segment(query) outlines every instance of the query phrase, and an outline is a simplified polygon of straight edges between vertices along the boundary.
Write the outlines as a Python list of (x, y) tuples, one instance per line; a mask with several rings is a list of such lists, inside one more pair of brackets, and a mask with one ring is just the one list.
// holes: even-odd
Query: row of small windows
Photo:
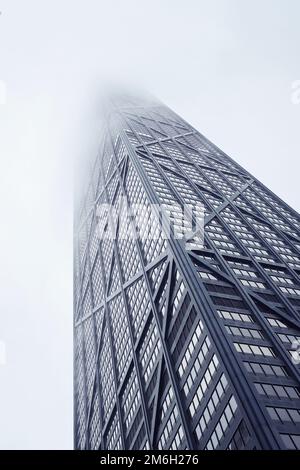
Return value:
[[(230, 223), (230, 228), (236, 233), (248, 235), (251, 237), (249, 238), (253, 238), (253, 235), (248, 233), (248, 229), (244, 226), (243, 227), (242, 222), (235, 218), (234, 223)], [(228, 223), (230, 222), (231, 218), (225, 217), (223, 217), (224, 221), (225, 221)]]
[(242, 450), (246, 448), (246, 446), (250, 439), (250, 435), (246, 425), (244, 421), (242, 420), (237, 429), (232, 439), (228, 445), (226, 450)]
[(279, 288), (282, 292), (287, 294), (300, 296), (300, 289), (291, 288), (282, 286), (279, 286)]
[(174, 387), (170, 386), (166, 396), (163, 402), (162, 406), (161, 421), (163, 421), (163, 420), (166, 415), (171, 403), (172, 403), (174, 396), (173, 388)]
[(287, 449), (294, 450), (300, 450), (300, 435), (290, 434), (281, 434), (281, 437)]
[(120, 426), (119, 421), (116, 416), (115, 416), (111, 425), (107, 433), (107, 443), (106, 445), (108, 450), (120, 450), (121, 448), (121, 443)]
[(174, 426), (177, 420), (179, 415), (178, 412), (176, 404), (165, 426), (158, 442), (158, 449), (164, 449), (166, 444), (167, 444), (170, 436), (174, 428)]
[(85, 448), (86, 427), (85, 404), (85, 383), (83, 363), (83, 356), (82, 333), (82, 328), (77, 326), (75, 340), (76, 338), (76, 354), (75, 358), (76, 376), (76, 392), (75, 396), (76, 412), (76, 432), (77, 436), (78, 448), (83, 449)]
[(245, 286), (251, 287), (253, 288), (266, 289), (266, 285), (264, 283), (260, 282), (258, 282), (250, 280), (241, 279), (240, 282)]
[(226, 320), (230, 320), (239, 321), (247, 323), (253, 323), (252, 317), (246, 314), (228, 311), (221, 310), (217, 310), (219, 317)]
[(248, 250), (249, 248), (250, 253), (251, 253), (258, 259), (264, 261), (269, 261), (270, 259), (270, 258), (267, 251), (265, 249), (261, 249), (249, 247)]
[[(240, 226), (236, 232), (237, 236), (241, 239), (241, 241), (245, 246), (262, 247), (261, 241), (259, 240), (257, 236), (250, 232), (250, 228), (249, 230), (245, 225), (241, 226)], [(232, 224), (229, 223), (229, 225), (232, 229)], [(235, 221), (237, 220), (236, 218)]]
[(113, 367), (111, 353), (110, 345), (107, 328), (105, 328), (105, 332), (103, 337), (102, 348), (100, 352), (100, 362), (99, 366), (101, 387), (102, 391), (102, 396), (104, 411), (104, 421), (108, 418), (114, 403), (114, 398), (115, 386), (112, 374)]
[(203, 279), (206, 279), (217, 280), (217, 277), (208, 272), (198, 271), (198, 275)]
[[(217, 230), (220, 227), (216, 227), (211, 231), (215, 232), (213, 234), (213, 239), (216, 240), (226, 241), (230, 241), (230, 238), (222, 232), (222, 230), (223, 229)], [(222, 233), (215, 233), (217, 232), (221, 232)]]
[[(266, 261), (271, 262), (272, 262), (275, 260), (271, 258), (270, 255), (269, 256), (265, 251), (265, 255), (260, 255), (256, 254), (254, 256), (257, 261), (266, 262)], [(267, 257), (266, 254), (268, 255)]]
[(220, 418), (218, 423), (215, 428), (215, 429), (206, 445), (205, 449), (212, 450), (216, 449), (219, 445), (221, 440), (224, 436), (237, 410), (237, 403), (234, 396), (232, 395)]
[[(285, 273), (281, 271), (274, 269), (264, 267), (264, 270), (270, 273), (270, 277), (275, 284), (280, 284), (279, 288), (282, 292), (293, 295), (300, 295), (300, 291), (293, 281), (290, 277), (282, 277)], [(280, 275), (275, 275), (274, 273), (278, 273)]]
[(96, 392), (92, 409), (91, 410), (90, 420), (89, 425), (89, 432), (90, 448), (93, 450), (98, 450), (100, 445), (101, 440), (100, 413), (100, 408), (99, 397), (98, 392)]
[(245, 337), (258, 339), (263, 338), (263, 337), (262, 333), (258, 330), (254, 329), (241, 328), (233, 326), (227, 326), (225, 327), (227, 332), (232, 335), (241, 336)]
[(126, 292), (130, 307), (129, 312), (132, 322), (134, 333), (136, 338), (140, 334), (149, 310), (150, 301), (144, 278), (140, 278), (139, 280), (129, 286)]
[(293, 256), (289, 255), (281, 254), (281, 257), (285, 260), (286, 260), (288, 264), (294, 267), (299, 267), (300, 265), (300, 261), (298, 257)]
[(195, 191), (190, 187), (188, 182), (184, 179), (180, 178), (169, 172), (167, 172), (168, 177), (171, 182), (180, 195), (184, 202), (191, 205), (196, 204), (199, 202), (199, 197)]
[[(272, 280), (279, 283), (292, 285), (294, 284), (292, 279), (285, 277), (280, 276), (276, 276), (273, 274), (270, 276)], [(264, 269), (271, 272), (273, 272), (270, 270)], [(281, 271), (280, 274), (282, 274)]]
[(295, 387), (289, 386), (277, 385), (273, 384), (255, 383), (255, 387), (258, 393), (265, 396), (270, 397), (284, 398), (297, 399), (299, 398), (299, 392)]
[(94, 339), (94, 334), (92, 321), (91, 317), (86, 319), (83, 325), (84, 327), (84, 332), (85, 354), (85, 374), (87, 389), (87, 393), (89, 401), (91, 400), (94, 381), (95, 374), (96, 356), (96, 351)]
[(267, 407), (267, 410), (271, 418), (276, 421), (281, 421), (279, 422), (283, 423), (289, 422), (295, 424), (300, 423), (300, 411), (297, 409), (286, 408), (272, 407)]
[[(226, 250), (224, 251), (232, 250), (236, 250), (236, 246), (231, 242), (227, 242), (216, 240), (214, 240), (215, 246), (221, 250), (219, 251)], [(234, 251), (231, 252), (234, 254)]]
[[(214, 354), (198, 387), (189, 407), (190, 414), (193, 417), (199, 406), (210, 384), (211, 383), (219, 365), (219, 362), (215, 354)], [(186, 394), (187, 396), (186, 390), (184, 390)]]
[(184, 439), (184, 434), (182, 426), (180, 425), (178, 430), (172, 442), (171, 441), (170, 449), (172, 450), (176, 450), (180, 448), (182, 443)]
[(125, 415), (128, 412), (130, 404), (138, 389), (138, 382), (137, 377), (134, 370), (133, 370), (130, 375), (130, 376), (127, 380), (127, 382), (124, 391), (122, 395), (122, 402)]
[(113, 254), (113, 242), (111, 237), (104, 237), (104, 238), (101, 244), (102, 249), (103, 267), (107, 277), (107, 282), (108, 280), (108, 276), (110, 271), (112, 252)]
[(140, 352), (140, 357), (142, 366), (144, 370), (144, 376), (145, 382), (147, 382), (152, 371), (158, 356), (161, 345), (160, 338), (159, 340), (157, 328), (152, 322), (153, 326), (149, 328), (147, 334), (143, 343), (142, 349)]
[(254, 235), (250, 231), (237, 216), (233, 211), (228, 208), (226, 208), (222, 213), (224, 221), (225, 221), (233, 231), (233, 223), (238, 225), (238, 227), (235, 231), (240, 240), (248, 249), (253, 255), (257, 259), (266, 261), (270, 260), (270, 253), (267, 252), (262, 245), (259, 240), (256, 240)]
[(272, 376), (283, 377), (287, 375), (286, 371), (285, 370), (282, 366), (276, 365), (267, 364), (250, 362), (244, 362), (245, 367), (248, 372), (257, 375), (263, 375), (267, 376), (271, 375)]
[(124, 302), (123, 297), (120, 295), (113, 299), (110, 303), (110, 313), (113, 337), (114, 341), (117, 367), (118, 375), (120, 383), (122, 382), (126, 369), (126, 364), (128, 364), (129, 358), (132, 354), (129, 334), (128, 321), (125, 312)]
[(227, 183), (225, 179), (218, 174), (216, 170), (212, 170), (202, 167), (202, 170), (205, 174), (216, 187), (221, 192), (228, 197), (230, 197), (233, 193), (234, 195), (235, 190), (231, 188), (231, 186)]
[(137, 409), (140, 403), (140, 393), (138, 385), (138, 381), (135, 372), (133, 371), (126, 385), (122, 399), (123, 408), (125, 416), (125, 423), (126, 429), (129, 429), (131, 423)]
[[(277, 250), (279, 255), (280, 255), (280, 247), (284, 246), (285, 248), (287, 244), (287, 242), (282, 240), (270, 227), (261, 223), (260, 224), (255, 221), (251, 218), (247, 218), (252, 225), (253, 227), (257, 229), (259, 233), (264, 239), (266, 241)], [(282, 230), (284, 231), (289, 229), (286, 229), (282, 226), (278, 224), (274, 224), (280, 229), (284, 229)]]
[(256, 240), (254, 236), (253, 235), (248, 233), (247, 235), (243, 235), (242, 240), (241, 240), (243, 244), (247, 247), (260, 248), (262, 248), (262, 246), (260, 242)]
[(255, 183), (254, 187), (257, 192), (266, 200), (288, 219), (289, 221), (293, 223), (299, 228), (300, 228), (299, 222), (298, 221), (290, 212), (285, 209), (276, 201), (274, 197), (272, 197), (264, 191), (256, 184)]
[(273, 357), (275, 356), (273, 350), (270, 348), (265, 346), (261, 346), (250, 344), (238, 343), (234, 343), (235, 349), (236, 347), (237, 352), (245, 354), (249, 354), (268, 357)]
[(282, 342), (287, 343), (293, 344), (291, 343), (296, 342), (300, 344), (300, 336), (291, 335), (279, 334), (278, 335), (278, 336)]
[(140, 391), (138, 390), (136, 395), (135, 396), (131, 406), (125, 419), (125, 423), (126, 429), (129, 429), (131, 423), (137, 409), (140, 404)]
[[(197, 376), (211, 345), (210, 341), (208, 337), (206, 337), (194, 363), (188, 376), (185, 383), (184, 388), (185, 395), (187, 396), (197, 378)], [(184, 366), (185, 364), (185, 360), (184, 360), (182, 365)]]
[(234, 273), (239, 276), (247, 277), (251, 277), (256, 278), (257, 276), (257, 274), (253, 271), (243, 269), (233, 268)]
[(181, 281), (178, 288), (176, 295), (172, 303), (172, 316), (174, 316), (178, 307), (179, 304), (183, 296), (186, 289), (185, 288), (183, 281)]
[(215, 411), (222, 399), (228, 386), (228, 382), (224, 374), (222, 374), (220, 379), (217, 384), (214, 390), (210, 399), (207, 404), (195, 429), (195, 433), (199, 442), (208, 425)]
[(267, 320), (271, 326), (276, 327), (283, 328), (287, 328), (287, 325), (286, 325), (279, 320), (273, 318), (269, 318), (268, 316)]
[[(220, 236), (217, 235), (217, 233), (221, 233), (223, 234), (223, 230), (221, 226), (219, 226), (217, 222), (214, 220), (212, 220), (209, 226), (209, 230), (215, 234), (214, 237), (216, 234), (216, 238)], [(224, 236), (228, 239), (227, 235), (223, 235), (223, 236), (222, 239)]]
[(141, 348), (140, 352), (140, 356), (141, 362), (143, 369), (144, 369), (152, 351), (153, 346), (155, 342), (156, 342), (158, 337), (158, 333), (157, 326), (155, 325), (153, 319), (149, 327)]
[[(198, 323), (194, 333), (188, 345), (184, 355), (179, 366), (178, 371), (179, 374), (181, 378), (182, 377), (192, 356), (195, 349), (199, 341), (201, 335), (203, 331), (203, 324), (201, 320)], [(208, 349), (210, 344), (208, 342), (207, 347), (207, 351)], [(204, 355), (202, 350), (203, 358), (204, 361)]]
[(246, 198), (247, 199), (253, 204), (272, 222), (277, 226), (283, 230), (291, 231), (291, 228), (286, 224), (284, 222), (281, 218), (277, 216), (277, 214), (268, 207), (266, 203), (255, 194), (251, 189), (247, 189), (245, 192)]
[[(160, 254), (166, 247), (166, 242), (163, 238), (161, 229), (158, 220), (151, 210), (146, 210), (139, 214), (135, 218), (137, 229), (139, 236), (139, 241), (142, 246), (144, 254), (148, 262), (150, 262)], [(145, 192), (142, 186), (139, 178), (137, 174), (130, 165), (129, 167), (126, 185), (128, 197), (131, 203), (137, 206), (140, 205), (149, 208), (149, 202), (146, 197)], [(151, 232), (149, 237), (149, 228)]]
[(127, 280), (134, 276), (140, 268), (139, 258), (138, 254), (133, 237), (134, 235), (133, 230), (131, 222), (130, 224), (122, 224), (120, 231), (118, 235), (118, 241), (119, 253), (122, 266), (122, 271), (124, 280)]

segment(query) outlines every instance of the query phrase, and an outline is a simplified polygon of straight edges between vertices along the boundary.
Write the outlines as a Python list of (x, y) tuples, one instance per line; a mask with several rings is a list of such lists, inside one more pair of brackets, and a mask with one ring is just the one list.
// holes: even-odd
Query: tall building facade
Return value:
[[(118, 96), (107, 106), (98, 155), (89, 165), (87, 182), (75, 210), (74, 235), (74, 429), (75, 449), (300, 449), (300, 218), (298, 214), (228, 156), (162, 103), (148, 97)], [(180, 239), (172, 234), (165, 236), (165, 223), (158, 223), (159, 212), (131, 215), (129, 226), (116, 222), (116, 237), (104, 237), (108, 221), (99, 214), (99, 207), (107, 203), (118, 210), (125, 200), (130, 208), (135, 204), (158, 207), (162, 205), (181, 206), (200, 202), (204, 209), (204, 242), (195, 236), (188, 247), (188, 235)], [(145, 236), (144, 231), (149, 221), (156, 236)], [(178, 222), (176, 212), (170, 216), (175, 229)]]

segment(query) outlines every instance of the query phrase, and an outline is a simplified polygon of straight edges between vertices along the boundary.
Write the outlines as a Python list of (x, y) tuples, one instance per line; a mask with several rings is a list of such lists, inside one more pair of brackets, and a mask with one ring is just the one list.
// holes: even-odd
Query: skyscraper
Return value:
[[(223, 152), (167, 107), (153, 98), (126, 95), (113, 98), (107, 106), (98, 155), (89, 165), (88, 181), (76, 207), (74, 230), (74, 360), (75, 447), (81, 449), (300, 449), (300, 219), (298, 214)], [(200, 204), (204, 210), (204, 240), (194, 230), (176, 238), (176, 232), (181, 224), (178, 208)], [(109, 222), (101, 208), (108, 206), (119, 212), (125, 203), (130, 208), (138, 204), (146, 209), (138, 214), (131, 211), (128, 225), (115, 219), (115, 237), (107, 236)], [(160, 206), (173, 207), (172, 213), (159, 213)], [(174, 230), (165, 235), (167, 215)]]

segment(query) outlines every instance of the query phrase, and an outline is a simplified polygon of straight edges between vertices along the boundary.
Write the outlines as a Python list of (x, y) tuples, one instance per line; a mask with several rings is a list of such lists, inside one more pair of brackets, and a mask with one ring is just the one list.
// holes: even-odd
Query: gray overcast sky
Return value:
[(0, 236), (1, 255), (0, 340), (6, 347), (6, 364), (0, 366), (0, 448), (72, 448), (72, 168), (74, 159), (95, 152), (98, 128), (97, 102), (103, 81), (128, 82), (146, 88), (176, 111), (296, 209), (300, 209), (298, 184), (299, 164), (299, 127), (300, 105), (292, 96), (292, 86), (300, 77), (299, 51), (300, 35), (300, 2), (296, 0), (185, 0), (126, 0), (86, 1), (56, 0), (1, 0), (0, 5), (0, 89), (6, 84), (7, 104), (0, 104), (0, 146), (1, 164), (0, 181), (2, 222)]

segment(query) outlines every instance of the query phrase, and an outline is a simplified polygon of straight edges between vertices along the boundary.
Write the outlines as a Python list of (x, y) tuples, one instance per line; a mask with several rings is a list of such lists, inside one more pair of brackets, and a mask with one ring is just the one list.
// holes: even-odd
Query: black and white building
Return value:
[[(250, 174), (165, 105), (150, 97), (115, 96), (107, 107), (98, 155), (89, 166), (89, 178), (75, 208), (74, 239), (74, 365), (75, 449), (300, 449), (300, 216)], [(176, 237), (181, 223), (178, 208), (201, 204), (204, 210), (204, 241), (198, 232)], [(127, 225), (116, 220), (116, 237), (105, 236), (109, 226), (100, 208), (108, 205), (119, 211), (125, 203), (130, 207), (140, 205), (146, 208), (137, 218), (132, 211)], [(172, 221), (172, 231), (166, 236), (166, 217)], [(172, 212), (159, 213), (160, 206), (176, 208)], [(152, 234), (145, 232), (150, 223)]]

